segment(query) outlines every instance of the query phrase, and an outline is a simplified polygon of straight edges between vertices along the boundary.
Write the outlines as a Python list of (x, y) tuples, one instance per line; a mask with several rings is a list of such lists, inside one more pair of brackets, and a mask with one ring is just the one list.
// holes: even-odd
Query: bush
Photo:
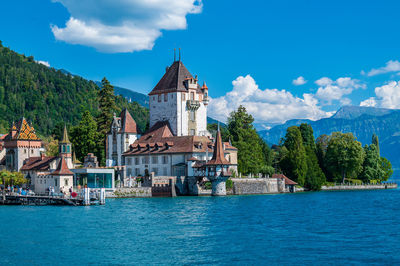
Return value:
[(227, 190), (231, 190), (233, 187), (233, 181), (230, 179), (229, 178), (226, 182), (226, 188)]

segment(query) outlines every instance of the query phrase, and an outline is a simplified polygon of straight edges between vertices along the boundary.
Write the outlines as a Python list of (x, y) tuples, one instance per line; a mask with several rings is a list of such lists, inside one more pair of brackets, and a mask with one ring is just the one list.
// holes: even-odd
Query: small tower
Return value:
[(73, 172), (71, 172), (64, 157), (61, 157), (56, 169), (51, 174), (53, 178), (54, 185), (56, 194), (62, 192), (60, 191), (67, 192), (73, 187)]
[(232, 175), (229, 171), (229, 166), (232, 164), (225, 158), (222, 140), (218, 125), (218, 129), (212, 158), (205, 166), (207, 170), (208, 178), (212, 184), (212, 196), (222, 196), (226, 195), (226, 180)]
[(63, 134), (63, 138), (59, 143), (59, 151), (60, 157), (64, 158), (68, 166), (68, 168), (73, 168), (72, 155), (72, 145), (69, 139), (67, 129), (65, 124)]

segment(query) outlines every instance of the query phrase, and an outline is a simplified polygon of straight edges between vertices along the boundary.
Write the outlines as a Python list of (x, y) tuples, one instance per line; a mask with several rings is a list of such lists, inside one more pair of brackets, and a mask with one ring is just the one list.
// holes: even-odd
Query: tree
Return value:
[(20, 186), (27, 183), (27, 180), (21, 172), (11, 172), (6, 170), (2, 170), (1, 172), (0, 170), (0, 183), (4, 185), (5, 186), (11, 185), (14, 186)]
[(364, 182), (368, 182), (375, 179), (377, 180), (381, 180), (383, 176), (383, 171), (380, 166), (380, 157), (377, 148), (375, 144), (370, 144), (372, 145), (366, 145), (364, 146), (365, 158), (363, 164), (363, 169), (360, 175), (360, 177)]
[(46, 149), (46, 155), (49, 156), (58, 156), (59, 154), (59, 140), (54, 138), (54, 137), (51, 136), (46, 138), (43, 140), (45, 151)]
[(231, 113), (228, 119), (228, 130), (231, 137), (232, 144), (238, 149), (238, 170), (240, 173), (247, 174), (251, 173), (258, 174), (263, 164), (264, 155), (260, 143), (260, 138), (252, 124), (254, 120), (252, 116), (248, 114), (244, 106), (239, 106), (238, 110)]
[(286, 156), (282, 160), (280, 166), (283, 171), (288, 177), (292, 179), (304, 187), (307, 170), (307, 158), (305, 149), (303, 143), (301, 132), (297, 126), (293, 126), (288, 128), (284, 139), (283, 144), (286, 148), (288, 152)]
[(373, 134), (372, 137), (372, 144), (374, 144), (376, 146), (378, 154), (379, 155), (380, 153), (379, 140), (377, 135), (375, 134)]
[(383, 172), (382, 179), (380, 180), (385, 181), (386, 181), (390, 178), (393, 173), (393, 171), (392, 166), (390, 161), (384, 157), (381, 157), (380, 160), (380, 166)]
[(327, 149), (325, 157), (325, 164), (330, 174), (335, 182), (340, 182), (344, 183), (346, 178), (356, 178), (362, 170), (362, 164), (364, 160), (365, 154), (360, 142), (356, 141), (352, 133), (348, 133), (334, 132), (330, 138)]
[(322, 171), (324, 172), (325, 176), (329, 175), (325, 165), (325, 159), (327, 148), (329, 143), (330, 137), (329, 135), (323, 134), (324, 135), (320, 135), (316, 140), (316, 153), (319, 165)]
[(84, 157), (89, 153), (94, 153), (97, 157), (101, 151), (102, 147), (98, 147), (99, 134), (96, 122), (88, 110), (83, 115), (79, 125), (72, 127), (70, 135), (74, 150), (76, 155), (79, 160), (83, 161)]
[(99, 152), (98, 157), (99, 161), (103, 166), (105, 163), (105, 145), (107, 132), (109, 132), (111, 126), (113, 115), (117, 108), (116, 108), (114, 92), (114, 88), (104, 76), (102, 82), (102, 86), (98, 96), (99, 100), (99, 110), (100, 112), (97, 118), (98, 136), (99, 136), (98, 143), (101, 152)]
[(316, 153), (316, 146), (312, 127), (308, 124), (304, 123), (299, 127), (305, 148), (307, 160), (307, 169), (305, 181), (304, 186), (311, 190), (320, 190), (321, 186), (326, 180), (325, 175), (319, 165), (318, 160)]

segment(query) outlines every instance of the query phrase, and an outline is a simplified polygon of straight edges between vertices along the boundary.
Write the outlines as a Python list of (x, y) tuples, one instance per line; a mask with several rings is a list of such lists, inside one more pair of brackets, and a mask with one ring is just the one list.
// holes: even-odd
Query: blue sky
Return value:
[(246, 1), (226, 0), (156, 0), (152, 1), (138, 0), (20, 0), (2, 0), (0, 38), (4, 45), (27, 55), (34, 55), (35, 59), (48, 62), (52, 67), (64, 69), (92, 80), (100, 80), (104, 75), (114, 84), (147, 94), (155, 85), (173, 59), (173, 48), (181, 47), (183, 62), (191, 72), (207, 82), (212, 99), (208, 115), (222, 120), (240, 104), (244, 104), (259, 124), (269, 125), (296, 118), (316, 119), (328, 116), (342, 105), (359, 105), (392, 108), (400, 108), (400, 86), (397, 82), (400, 78), (400, 51), (399, 47), (400, 37), (399, 1), (342, 1), (292, 0), (268, 1), (250, 0)]

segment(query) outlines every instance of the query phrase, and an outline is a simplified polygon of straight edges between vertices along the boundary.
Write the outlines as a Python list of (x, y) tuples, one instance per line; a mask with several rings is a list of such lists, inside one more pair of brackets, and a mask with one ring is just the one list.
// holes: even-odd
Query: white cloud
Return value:
[(365, 84), (361, 84), (359, 80), (348, 78), (350, 77), (343, 77), (339, 78), (335, 81), (334, 81), (326, 77), (324, 77), (314, 82), (319, 86), (316, 95), (316, 97), (322, 101), (327, 104), (331, 104), (333, 100), (337, 100), (342, 102), (344, 104), (351, 103), (348, 98), (343, 98), (343, 96), (351, 94), (355, 90), (361, 88), (366, 88)]
[(376, 97), (372, 97), (360, 103), (360, 106), (369, 106), (385, 108), (394, 109), (400, 109), (400, 81), (392, 81), (387, 84), (380, 87), (376, 87), (375, 90)]
[(298, 86), (306, 84), (307, 82), (304, 78), (303, 76), (299, 76), (298, 78), (293, 80), (292, 83), (294, 85)]
[(93, 47), (100, 51), (113, 53), (122, 52), (129, 52), (145, 50), (151, 50), (156, 39), (162, 35), (161, 30), (173, 30), (186, 29), (187, 25), (186, 16), (189, 14), (196, 14), (202, 12), (202, 0), (151, 0), (147, 1), (143, 0), (53, 0), (53, 2), (59, 2), (67, 8), (71, 16), (63, 29), (53, 24), (51, 28), (56, 39), (74, 44), (79, 44)]
[(303, 94), (303, 98), (295, 97), (289, 92), (285, 90), (270, 89), (260, 90), (252, 76), (248, 75), (244, 77), (240, 76), (232, 82), (234, 88), (224, 96), (211, 99), (208, 109), (209, 115), (222, 121), (226, 121), (226, 119), (232, 111), (236, 110), (241, 105), (245, 106), (249, 113), (253, 115), (256, 123), (283, 123), (288, 120), (293, 119), (309, 119), (316, 120), (331, 115), (321, 110), (318, 104), (318, 100), (311, 94)]
[(400, 70), (400, 62), (396, 60), (395, 61), (391, 60), (389, 61), (388, 61), (384, 67), (381, 67), (377, 69), (373, 69), (369, 71), (367, 75), (369, 76), (373, 76), (381, 74), (383, 74), (391, 72), (399, 72)]
[(48, 67), (50, 67), (50, 65), (48, 61), (43, 61), (37, 60), (39, 61), (35, 61), (36, 63), (44, 65)]

